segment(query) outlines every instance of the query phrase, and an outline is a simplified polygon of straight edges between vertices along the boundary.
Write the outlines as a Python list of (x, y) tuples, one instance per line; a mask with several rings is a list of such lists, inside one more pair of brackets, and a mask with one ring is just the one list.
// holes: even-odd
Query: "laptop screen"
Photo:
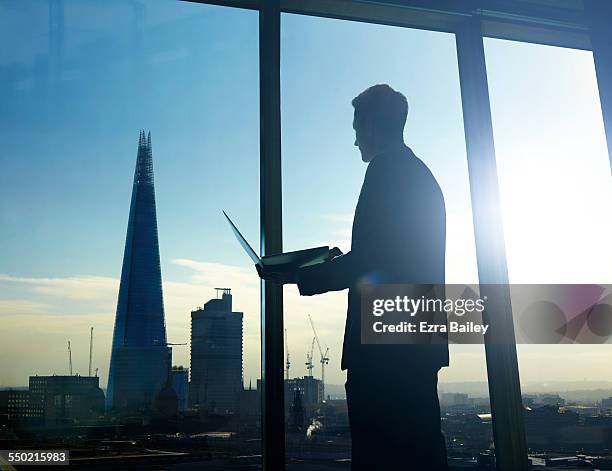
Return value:
[(249, 256), (255, 264), (261, 264), (261, 260), (257, 254), (243, 236), (231, 220), (224, 210), (223, 213), (231, 227), (234, 234), (236, 238), (243, 248), (244, 250)]

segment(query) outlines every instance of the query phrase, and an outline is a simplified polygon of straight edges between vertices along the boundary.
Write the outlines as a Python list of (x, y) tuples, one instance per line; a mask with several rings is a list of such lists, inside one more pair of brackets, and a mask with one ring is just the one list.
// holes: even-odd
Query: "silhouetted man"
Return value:
[(347, 370), (346, 390), (352, 441), (352, 470), (447, 470), (445, 442), (440, 428), (440, 415), (437, 391), (437, 374), (440, 367), (448, 365), (448, 348), (446, 344), (428, 345), (373, 345), (361, 343), (360, 306), (360, 285), (365, 283), (384, 284), (445, 284), (445, 207), (442, 193), (434, 177), (424, 163), (404, 144), (403, 135), (408, 109), (407, 98), (387, 85), (376, 85), (363, 92), (353, 100), (355, 143), (368, 166), (353, 219), (351, 251), (320, 264), (301, 268), (295, 273), (260, 273), (266, 279), (283, 283), (297, 283), (301, 295), (311, 295), (348, 288), (348, 307), (341, 368)]

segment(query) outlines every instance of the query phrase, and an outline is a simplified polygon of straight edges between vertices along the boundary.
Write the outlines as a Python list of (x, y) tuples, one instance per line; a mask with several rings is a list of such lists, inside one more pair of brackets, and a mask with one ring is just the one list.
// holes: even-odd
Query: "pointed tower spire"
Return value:
[(152, 154), (150, 147), (150, 136), (141, 129), (140, 134), (121, 277), (113, 337), (107, 396), (109, 406), (123, 408), (138, 407), (153, 400), (168, 380), (168, 374), (171, 363), (171, 349), (167, 346), (164, 312), (153, 172)]

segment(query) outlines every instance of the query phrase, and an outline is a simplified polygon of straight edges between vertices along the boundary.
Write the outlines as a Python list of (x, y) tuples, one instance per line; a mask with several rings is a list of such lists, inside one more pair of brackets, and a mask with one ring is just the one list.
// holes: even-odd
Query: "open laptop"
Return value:
[(294, 270), (298, 268), (323, 262), (328, 258), (330, 251), (328, 246), (319, 247), (296, 251), (264, 256), (260, 258), (243, 236), (224, 210), (223, 213), (229, 224), (236, 238), (244, 250), (255, 264), (272, 268), (276, 271), (285, 271)]

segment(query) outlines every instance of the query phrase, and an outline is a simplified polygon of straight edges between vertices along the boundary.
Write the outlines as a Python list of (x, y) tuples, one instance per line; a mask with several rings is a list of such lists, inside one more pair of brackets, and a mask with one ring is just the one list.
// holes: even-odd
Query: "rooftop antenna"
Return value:
[(88, 376), (92, 377), (92, 357), (93, 337), (93, 327), (91, 327), (90, 330), (90, 336), (89, 355), (89, 361)]
[(68, 344), (69, 362), (69, 373), (71, 377), (73, 374), (72, 360), (71, 347), (70, 341), (68, 339)]
[(97, 366), (95, 369), (95, 377), (98, 377), (98, 372), (99, 368)]
[(221, 290), (222, 294), (231, 294), (231, 288), (214, 288), (216, 291), (216, 295), (218, 299), (219, 297), (219, 293)]
[(289, 372), (291, 363), (290, 362), (290, 355), (288, 347), (287, 334), (287, 329), (285, 329), (285, 342), (286, 362), (285, 366), (286, 378), (288, 381), (289, 377)]

